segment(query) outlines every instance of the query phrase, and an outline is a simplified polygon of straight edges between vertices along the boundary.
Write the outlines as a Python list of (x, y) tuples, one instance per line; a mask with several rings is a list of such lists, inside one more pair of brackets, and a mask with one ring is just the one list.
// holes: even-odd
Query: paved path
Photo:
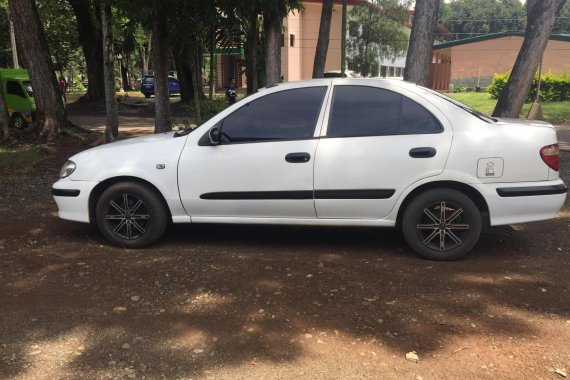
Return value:
[[(134, 136), (144, 134), (153, 133), (154, 129), (154, 117), (126, 116), (119, 116), (119, 133), (123, 133)], [(105, 116), (94, 116), (72, 115), (67, 118), (73, 123), (78, 126), (94, 131), (104, 132), (106, 123), (106, 120)]]

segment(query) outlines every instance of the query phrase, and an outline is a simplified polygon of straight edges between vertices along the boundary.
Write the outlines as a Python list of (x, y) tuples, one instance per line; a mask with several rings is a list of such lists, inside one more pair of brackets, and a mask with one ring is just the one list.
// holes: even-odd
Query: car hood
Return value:
[(70, 160), (74, 161), (87, 159), (96, 154), (98, 155), (104, 152), (113, 151), (121, 152), (139, 148), (148, 149), (152, 149), (151, 145), (174, 138), (174, 132), (164, 132), (166, 133), (148, 135), (117, 141), (107, 144), (100, 145), (81, 152), (71, 157)]
[(69, 159), (77, 164), (75, 172), (70, 176), (70, 180), (82, 180), (99, 181), (111, 177), (121, 175), (134, 175), (139, 171), (154, 171), (158, 164), (165, 164), (170, 169), (176, 168), (179, 155), (184, 146), (186, 138), (174, 138), (174, 132), (161, 133), (163, 134), (150, 135), (124, 140), (102, 145), (79, 153)]

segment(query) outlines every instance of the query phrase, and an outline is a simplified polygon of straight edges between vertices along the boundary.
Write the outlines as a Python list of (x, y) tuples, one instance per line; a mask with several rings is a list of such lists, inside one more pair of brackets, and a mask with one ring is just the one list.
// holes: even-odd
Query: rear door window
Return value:
[(398, 93), (383, 89), (365, 86), (337, 86), (334, 90), (332, 102), (332, 107), (327, 132), (327, 137), (349, 137), (409, 134), (421, 134), (438, 133), (442, 131), (442, 127), (435, 117), (420, 104)]

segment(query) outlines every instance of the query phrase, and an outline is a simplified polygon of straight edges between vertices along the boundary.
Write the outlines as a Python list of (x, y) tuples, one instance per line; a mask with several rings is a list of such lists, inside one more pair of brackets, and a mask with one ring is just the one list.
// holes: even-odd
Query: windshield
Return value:
[(436, 91), (427, 88), (423, 88), (426, 90), (442, 99), (443, 99), (468, 112), (478, 118), (488, 123), (494, 123), (498, 120), (480, 112), (450, 97)]
[(29, 97), (34, 97), (33, 92), (32, 86), (30, 81), (25, 81), (24, 80), (23, 85)]

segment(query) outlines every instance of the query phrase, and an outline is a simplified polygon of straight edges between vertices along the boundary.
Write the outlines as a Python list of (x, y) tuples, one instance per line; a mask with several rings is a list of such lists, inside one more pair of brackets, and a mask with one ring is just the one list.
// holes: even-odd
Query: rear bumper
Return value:
[(555, 218), (557, 214), (563, 206), (566, 198), (567, 191), (567, 187), (562, 180), (556, 180), (554, 181), (549, 181), (526, 183), (508, 183), (486, 184), (478, 186), (480, 191), (486, 199), (489, 209), (490, 219), (491, 225), (501, 225), (527, 222), (543, 220)]
[(52, 194), (58, 207), (58, 215), (60, 218), (74, 221), (89, 223), (90, 222), (89, 211), (89, 197), (93, 189), (99, 182), (78, 181), (74, 181), (67, 179), (62, 179), (53, 184)]

